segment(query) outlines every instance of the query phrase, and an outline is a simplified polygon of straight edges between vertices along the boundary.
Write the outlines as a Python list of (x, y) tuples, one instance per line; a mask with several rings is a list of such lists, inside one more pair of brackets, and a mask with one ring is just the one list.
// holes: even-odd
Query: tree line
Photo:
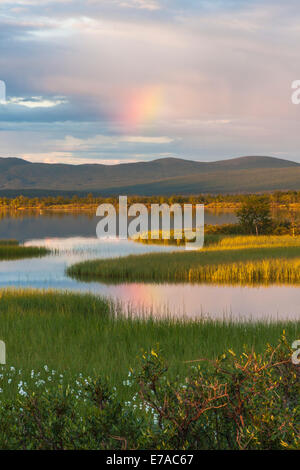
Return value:
[[(16, 197), (0, 197), (0, 207), (12, 209), (25, 208), (45, 208), (53, 206), (59, 206), (72, 205), (76, 206), (97, 205), (104, 203), (110, 203), (116, 206), (118, 203), (118, 196), (106, 197), (98, 196), (90, 193), (85, 196), (79, 196), (75, 194), (72, 196), (64, 196), (60, 195), (56, 196), (32, 197), (23, 196), (22, 194)], [(186, 196), (182, 195), (160, 196), (128, 196), (128, 204), (141, 203), (148, 205), (152, 203), (184, 204), (227, 205), (240, 205), (246, 203), (254, 195), (244, 194), (200, 194)], [(300, 191), (274, 191), (276, 192), (263, 194), (255, 196), (263, 198), (269, 206), (300, 204)]]

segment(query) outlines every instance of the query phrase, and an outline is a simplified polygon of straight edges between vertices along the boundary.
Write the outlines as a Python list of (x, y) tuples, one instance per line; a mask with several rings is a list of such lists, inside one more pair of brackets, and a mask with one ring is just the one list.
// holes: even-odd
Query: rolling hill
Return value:
[(142, 162), (113, 165), (90, 164), (80, 165), (33, 163), (17, 158), (0, 158), (0, 195), (27, 194), (43, 195), (61, 193), (85, 193), (90, 192), (103, 195), (134, 194), (148, 195), (157, 194), (169, 194), (222, 193), (253, 192), (277, 190), (300, 190), (300, 164), (290, 161), (271, 157), (248, 156), (212, 162), (199, 162), (173, 158), (165, 158), (148, 162)]

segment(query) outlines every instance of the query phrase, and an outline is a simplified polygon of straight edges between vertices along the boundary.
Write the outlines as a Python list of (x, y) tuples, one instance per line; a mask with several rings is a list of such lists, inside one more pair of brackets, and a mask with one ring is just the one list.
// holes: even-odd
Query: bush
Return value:
[(134, 396), (131, 402), (121, 403), (114, 392), (101, 380), (77, 379), (75, 388), (59, 386), (54, 392), (44, 388), (42, 392), (31, 392), (24, 390), (18, 399), (2, 402), (0, 409), (0, 449), (194, 449), (299, 449), (299, 367), (291, 363), (292, 352), (284, 335), (276, 348), (268, 346), (264, 355), (246, 351), (238, 358), (231, 349), (214, 362), (195, 361), (190, 368), (184, 383), (178, 379), (170, 383), (166, 377), (167, 367), (159, 352), (153, 350), (143, 356), (140, 370), (129, 378), (128, 385), (132, 385), (132, 380), (139, 385), (139, 394)]
[(259, 234), (268, 233), (269, 228), (272, 224), (271, 216), (269, 199), (264, 196), (251, 195), (246, 198), (241, 207), (237, 210), (236, 214), (239, 220), (240, 224), (252, 233)]
[(243, 226), (239, 224), (235, 224), (231, 223), (233, 224), (205, 225), (205, 235), (219, 235), (217, 234), (224, 235), (246, 235), (250, 233), (249, 231), (247, 232)]
[(137, 375), (140, 385), (141, 399), (157, 413), (159, 432), (148, 429), (147, 440), (143, 443), (150, 448), (181, 449), (278, 449), (286, 448), (293, 449), (300, 448), (299, 433), (300, 412), (299, 399), (299, 368), (291, 362), (291, 351), (284, 336), (276, 348), (268, 347), (264, 356), (245, 352), (239, 358), (230, 350), (215, 362), (209, 373), (203, 369), (203, 361), (199, 361), (199, 366), (195, 368), (193, 374), (186, 379), (186, 383), (168, 383), (165, 378), (165, 366), (155, 351), (145, 357), (141, 375)]

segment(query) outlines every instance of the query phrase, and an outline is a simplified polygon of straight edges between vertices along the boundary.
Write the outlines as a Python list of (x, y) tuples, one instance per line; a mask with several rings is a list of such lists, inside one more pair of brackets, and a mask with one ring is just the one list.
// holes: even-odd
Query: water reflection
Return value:
[[(5, 239), (16, 239), (20, 241), (27, 241), (35, 237), (44, 238), (81, 236), (82, 237), (94, 237), (96, 233), (96, 227), (100, 217), (96, 217), (94, 213), (58, 213), (50, 212), (40, 215), (37, 211), (33, 212), (24, 212), (16, 211), (11, 213), (5, 212), (0, 213), (0, 238)], [(236, 222), (236, 217), (233, 211), (205, 210), (205, 224), (217, 224), (232, 223)]]

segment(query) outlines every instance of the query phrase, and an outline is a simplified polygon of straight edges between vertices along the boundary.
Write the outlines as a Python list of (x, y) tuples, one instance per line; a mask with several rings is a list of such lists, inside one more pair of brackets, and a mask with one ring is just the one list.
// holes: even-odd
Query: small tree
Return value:
[(294, 207), (290, 204), (285, 204), (285, 207), (287, 210), (288, 215), (290, 224), (291, 234), (294, 238), (296, 235), (297, 230), (298, 232), (299, 220), (299, 214), (296, 208)]
[(268, 231), (272, 223), (269, 200), (265, 196), (261, 196), (251, 195), (245, 201), (240, 209), (236, 213), (240, 223), (245, 229), (251, 233), (255, 232), (257, 236), (260, 233)]

